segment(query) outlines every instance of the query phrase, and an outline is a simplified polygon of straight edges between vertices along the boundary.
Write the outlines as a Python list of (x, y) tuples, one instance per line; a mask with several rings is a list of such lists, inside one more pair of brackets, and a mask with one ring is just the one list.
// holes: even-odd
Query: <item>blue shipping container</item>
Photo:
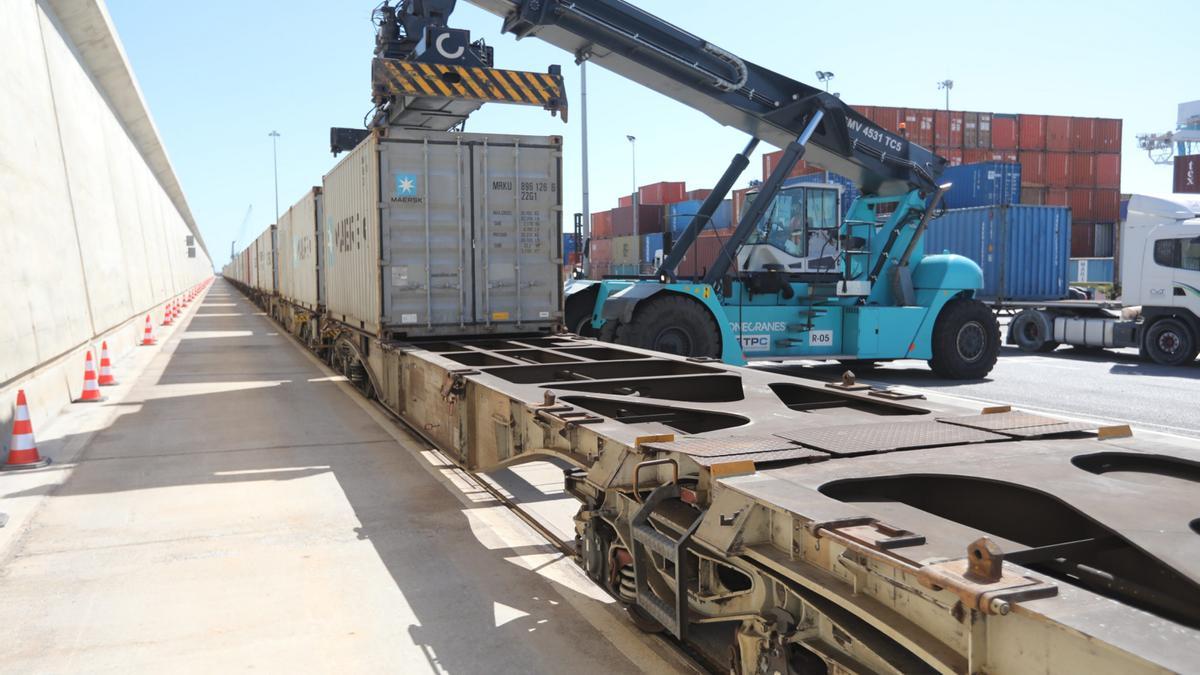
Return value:
[(653, 262), (658, 251), (663, 250), (664, 244), (664, 233), (645, 234), (642, 238), (642, 255), (641, 260), (644, 262)]
[(974, 260), (984, 271), (984, 287), (977, 296), (990, 300), (1050, 300), (1066, 298), (1070, 271), (1068, 262), (1071, 238), (1069, 207), (1007, 205), (989, 207), (949, 210), (930, 221), (923, 245), (925, 255), (946, 252), (955, 253)]
[(940, 182), (950, 182), (954, 185), (945, 195), (943, 203), (947, 209), (956, 209), (1013, 204), (1020, 204), (1021, 168), (1020, 163), (986, 162), (947, 167), (941, 177)]
[(1073, 258), (1069, 260), (1070, 278), (1070, 283), (1112, 283), (1114, 279), (1114, 258)]
[[(667, 207), (667, 215), (668, 221), (666, 229), (672, 233), (673, 237), (678, 237), (688, 226), (699, 210), (703, 202), (699, 200), (689, 200), (672, 204)], [(726, 198), (714, 213), (704, 231), (718, 229), (723, 230), (732, 228), (732, 200)]]
[(576, 252), (576, 239), (574, 233), (566, 233), (564, 232), (562, 236), (563, 241), (562, 248), (562, 254), (565, 260), (572, 254)]
[(834, 172), (825, 171), (791, 178), (784, 182), (784, 187), (806, 183), (833, 184), (841, 187), (840, 207), (841, 215), (844, 218), (853, 202), (861, 196), (861, 192), (859, 188), (852, 180)]

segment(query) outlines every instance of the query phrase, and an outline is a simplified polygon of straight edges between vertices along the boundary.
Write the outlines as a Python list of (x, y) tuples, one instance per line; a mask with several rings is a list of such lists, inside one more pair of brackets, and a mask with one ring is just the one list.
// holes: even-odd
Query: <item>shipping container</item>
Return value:
[(562, 249), (564, 260), (579, 252), (580, 247), (577, 243), (577, 238), (573, 232), (564, 232), (562, 235)]
[(959, 149), (963, 147), (963, 135), (964, 113), (960, 111), (935, 111), (935, 128), (934, 145), (939, 147)]
[(275, 295), (278, 286), (277, 281), (278, 280), (276, 259), (277, 243), (277, 226), (273, 224), (264, 231), (256, 240), (254, 248), (255, 252), (255, 263), (256, 270), (252, 287), (261, 292), (270, 295)]
[(1095, 187), (1097, 180), (1096, 155), (1092, 153), (1075, 153), (1070, 156), (1070, 187)]
[[(774, 170), (776, 166), (782, 157), (784, 151), (778, 151), (764, 154), (762, 158), (762, 180), (766, 180)], [(803, 160), (799, 160), (788, 175), (788, 178), (796, 177), (820, 171), (820, 168), (810, 165)]]
[[(637, 207), (636, 234), (642, 234), (663, 231), (664, 223), (663, 213), (666, 207), (659, 205), (644, 204)], [(620, 207), (611, 211), (612, 237), (635, 235), (634, 207)]]
[(1103, 153), (1094, 155), (1095, 161), (1095, 185), (1099, 188), (1111, 188), (1115, 189), (1120, 187), (1121, 155), (1116, 153)]
[(1023, 205), (1045, 205), (1047, 188), (1026, 185), (1022, 185), (1020, 192), (1020, 203)]
[(874, 108), (872, 120), (876, 124), (894, 133), (899, 133), (900, 125), (903, 120), (904, 108), (878, 106)]
[(629, 195), (625, 195), (618, 198), (618, 207), (626, 208), (633, 206), (633, 194)]
[(963, 141), (964, 148), (991, 149), (991, 121), (992, 117), (990, 113), (964, 112)]
[(728, 233), (706, 232), (695, 239), (693, 244), (684, 255), (677, 271), (677, 275), (682, 278), (701, 278), (712, 265), (725, 242), (728, 241)]
[(948, 210), (930, 222), (924, 243), (926, 255), (945, 251), (965, 256), (979, 264), (984, 273), (984, 287), (978, 296), (991, 300), (1047, 300), (1064, 298), (1067, 293), (1067, 264), (1071, 239), (1070, 213), (1068, 209), (1057, 207), (1011, 205), (968, 209)]
[(1067, 152), (1071, 150), (1071, 118), (1063, 116), (1046, 116), (1046, 150), (1051, 151)]
[(1069, 259), (1070, 283), (1075, 284), (1114, 283), (1114, 259), (1110, 257), (1085, 257), (1083, 258), (1073, 258)]
[(665, 254), (666, 250), (665, 246), (663, 233), (647, 234), (641, 238), (641, 262), (646, 263), (654, 263), (656, 256), (660, 253)]
[(1052, 206), (1069, 206), (1068, 191), (1063, 188), (1048, 188), (1046, 191), (1045, 205)]
[(554, 330), (561, 318), (561, 138), (556, 136), (521, 136), (390, 129), (370, 135), (324, 177), (326, 304), (329, 316), (351, 327), (379, 337), (416, 338), (439, 335), (528, 333)]
[(685, 200), (686, 186), (685, 182), (660, 182), (639, 187), (639, 203), (647, 205), (660, 205), (673, 203)]
[(1021, 150), (1018, 154), (1018, 158), (1022, 168), (1022, 177), (1023, 185), (1043, 187), (1047, 185), (1045, 158), (1045, 153), (1041, 151), (1031, 151)]
[(1018, 146), (1020, 150), (1044, 151), (1046, 147), (1046, 117), (1043, 115), (1021, 114), (1018, 116)]
[(640, 237), (629, 235), (627, 236), (617, 236), (612, 239), (611, 250), (611, 261), (615, 264), (621, 265), (636, 264), (639, 262), (640, 252)]
[(612, 216), (611, 211), (603, 211), (601, 212), (593, 213), (591, 217), (591, 237), (603, 239), (612, 237)]
[(947, 160), (947, 166), (955, 166), (963, 164), (963, 156), (964, 150), (960, 148), (939, 148), (934, 152)]
[(785, 185), (791, 185), (800, 183), (833, 185), (839, 188), (839, 198), (840, 214), (844, 218), (855, 200), (861, 196), (861, 190), (853, 181), (846, 177), (833, 172), (821, 172), (823, 173), (809, 175), (798, 178), (790, 179)]
[(280, 216), (278, 226), (279, 296), (292, 304), (316, 311), (322, 304), (320, 265), (321, 243), (321, 187), (313, 187), (302, 198)]
[(1045, 172), (1046, 184), (1051, 187), (1065, 187), (1069, 186), (1071, 182), (1070, 162), (1071, 154), (1066, 152), (1047, 152), (1045, 155)]
[(1093, 193), (1093, 217), (1098, 221), (1114, 222), (1120, 219), (1120, 194), (1118, 189), (1112, 188), (1098, 188)]
[(712, 193), (712, 189), (698, 189), (689, 191), (686, 195), (686, 201), (696, 200), (701, 201), (705, 200)]
[[(676, 239), (689, 226), (693, 218), (699, 211), (703, 200), (689, 200), (669, 205), (667, 213), (668, 222), (666, 228)], [(704, 230), (729, 230), (732, 226), (732, 200), (726, 198), (717, 209)]]
[(1093, 203), (1093, 196), (1094, 190), (1091, 188), (1067, 188), (1069, 205), (1072, 212), (1073, 218), (1079, 221), (1092, 221), (1095, 217)]
[(1119, 153), (1121, 149), (1122, 120), (1118, 119), (1097, 118), (1095, 122), (1095, 150), (1104, 153)]
[(905, 128), (908, 139), (920, 145), (927, 147), (934, 145), (935, 137), (935, 111), (930, 109), (915, 109), (909, 108), (904, 111)]
[(991, 148), (998, 150), (1015, 150), (1019, 147), (1018, 142), (1018, 120), (1017, 115), (1003, 114), (996, 114), (992, 116), (991, 137)]
[(1093, 233), (1094, 242), (1092, 255), (1095, 257), (1113, 257), (1116, 242), (1115, 237), (1115, 226), (1112, 222), (1093, 223)]
[(1075, 152), (1084, 153), (1094, 152), (1096, 148), (1095, 139), (1095, 118), (1075, 117), (1071, 119), (1071, 150)]
[(600, 263), (606, 265), (612, 263), (612, 239), (592, 239), (590, 242), (590, 257), (593, 264)]
[(1083, 257), (1092, 257), (1094, 253), (1094, 238), (1095, 228), (1093, 223), (1072, 222), (1070, 257), (1078, 258)]
[(957, 209), (1021, 203), (1021, 167), (1019, 163), (988, 162), (979, 164), (966, 164), (955, 167), (947, 167), (939, 181), (952, 183), (952, 188), (944, 195), (943, 204), (950, 209)]

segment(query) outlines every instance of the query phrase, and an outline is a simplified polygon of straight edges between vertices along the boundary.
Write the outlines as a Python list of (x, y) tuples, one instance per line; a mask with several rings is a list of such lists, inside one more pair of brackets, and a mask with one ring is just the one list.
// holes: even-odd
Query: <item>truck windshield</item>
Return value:
[[(782, 189), (775, 197), (763, 218), (758, 222), (746, 244), (768, 244), (785, 251), (793, 256), (802, 257), (807, 255), (808, 234), (810, 230), (829, 230), (838, 228), (837, 191), (835, 187), (815, 186), (795, 186)], [(748, 193), (742, 210), (743, 214), (757, 193)]]

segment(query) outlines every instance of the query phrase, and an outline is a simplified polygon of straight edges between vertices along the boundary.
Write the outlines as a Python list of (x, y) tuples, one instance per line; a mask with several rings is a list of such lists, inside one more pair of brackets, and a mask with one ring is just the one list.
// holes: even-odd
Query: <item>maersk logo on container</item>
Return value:
[(418, 196), (418, 177), (414, 174), (395, 174), (395, 187), (392, 202), (409, 203), (422, 203), (423, 200)]

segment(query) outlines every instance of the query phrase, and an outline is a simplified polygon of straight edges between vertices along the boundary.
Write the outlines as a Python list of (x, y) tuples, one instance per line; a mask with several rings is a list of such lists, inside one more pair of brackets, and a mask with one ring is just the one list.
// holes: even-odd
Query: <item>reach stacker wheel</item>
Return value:
[(616, 343), (688, 357), (721, 358), (721, 339), (719, 326), (705, 306), (687, 297), (674, 293), (663, 293), (649, 299), (639, 305), (630, 322), (621, 324), (616, 330)]
[(981, 379), (991, 371), (997, 361), (1000, 343), (999, 327), (994, 315), (986, 306), (976, 300), (961, 298), (948, 302), (938, 316), (933, 333), (932, 358), (929, 362), (931, 369), (940, 376), (949, 379)]

